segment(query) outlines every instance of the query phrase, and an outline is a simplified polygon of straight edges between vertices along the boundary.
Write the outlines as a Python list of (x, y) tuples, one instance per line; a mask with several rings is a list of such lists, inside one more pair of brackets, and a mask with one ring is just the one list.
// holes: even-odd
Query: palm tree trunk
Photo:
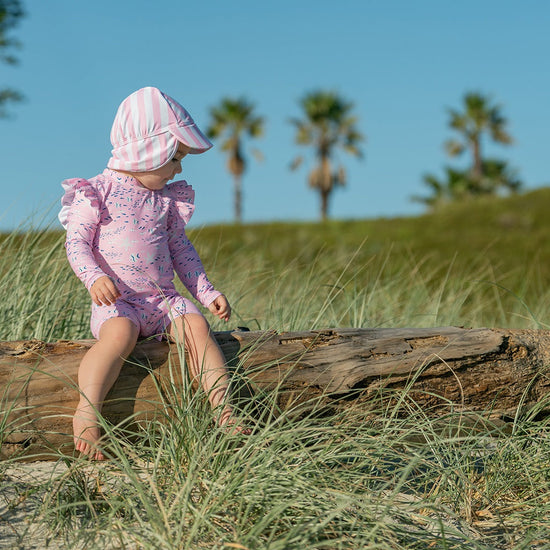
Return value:
[(241, 175), (234, 175), (234, 208), (235, 222), (239, 224), (242, 223), (242, 179)]
[(472, 176), (478, 185), (480, 185), (483, 175), (482, 166), (481, 151), (480, 136), (478, 136), (472, 140), (473, 168), (472, 166)]
[(330, 193), (333, 185), (333, 179), (329, 154), (329, 150), (327, 144), (321, 147), (321, 170), (320, 177), (321, 207), (321, 216), (323, 221), (328, 220), (328, 206)]
[(320, 190), (321, 196), (321, 217), (322, 221), (326, 221), (328, 218), (328, 208), (329, 192), (326, 190), (322, 189)]

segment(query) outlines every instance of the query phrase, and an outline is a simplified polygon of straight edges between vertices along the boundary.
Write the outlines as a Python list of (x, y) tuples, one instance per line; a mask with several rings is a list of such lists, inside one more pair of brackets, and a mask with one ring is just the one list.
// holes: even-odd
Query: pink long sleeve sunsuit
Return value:
[(103, 173), (89, 180), (81, 179), (67, 180), (62, 184), (65, 190), (64, 207), (67, 231), (66, 246), (68, 259), (73, 270), (88, 290), (99, 277), (106, 275), (112, 278), (121, 294), (115, 304), (110, 306), (92, 304), (91, 327), (92, 333), (97, 339), (102, 323), (113, 317), (127, 317), (139, 327), (141, 337), (156, 336), (160, 338), (174, 318), (189, 313), (200, 313), (195, 304), (178, 293), (174, 285), (174, 270), (194, 298), (206, 307), (220, 294), (209, 281), (197, 252), (185, 234), (185, 227), (194, 212), (194, 190), (184, 181), (173, 182), (160, 190), (150, 190), (142, 186), (135, 178), (106, 168)]

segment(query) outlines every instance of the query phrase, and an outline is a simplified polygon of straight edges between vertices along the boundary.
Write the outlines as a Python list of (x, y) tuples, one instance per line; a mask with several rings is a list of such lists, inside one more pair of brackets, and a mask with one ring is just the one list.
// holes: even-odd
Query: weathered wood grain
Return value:
[[(435, 412), (452, 404), (459, 409), (511, 414), (519, 407), (529, 408), (541, 403), (550, 393), (550, 331), (438, 327), (434, 328), (338, 329), (284, 333), (235, 331), (214, 333), (230, 365), (242, 374), (253, 391), (279, 389), (282, 395), (299, 394), (301, 402), (309, 396), (324, 395), (327, 401), (343, 396), (350, 397), (349, 403), (369, 405), (369, 399), (383, 388), (408, 388), (409, 396), (427, 411)], [(76, 384), (78, 364), (94, 340), (47, 342), (35, 341), (0, 342), (0, 421), (4, 438), (0, 452), (0, 458), (23, 452), (28, 454), (46, 451), (53, 448), (71, 452), (71, 417), (79, 397)], [(176, 383), (181, 379), (177, 373), (181, 367), (176, 346), (154, 341), (139, 343), (107, 398), (103, 413), (115, 423), (137, 413), (154, 415), (159, 399), (158, 387), (175, 375)]]

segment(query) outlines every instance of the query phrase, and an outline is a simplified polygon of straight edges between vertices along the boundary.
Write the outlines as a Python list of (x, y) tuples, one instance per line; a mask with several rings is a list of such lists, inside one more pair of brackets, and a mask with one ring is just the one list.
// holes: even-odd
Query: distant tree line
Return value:
[[(357, 118), (352, 113), (353, 105), (334, 92), (319, 90), (307, 94), (299, 101), (304, 117), (290, 119), (296, 130), (295, 140), (298, 145), (310, 146), (314, 150), (315, 162), (308, 176), (309, 186), (319, 192), (321, 201), (321, 217), (324, 221), (328, 216), (330, 196), (336, 187), (345, 185), (347, 180), (346, 172), (343, 165), (335, 163), (335, 153), (338, 148), (361, 159), (362, 153), (358, 144), (365, 139), (357, 128)], [(228, 156), (227, 167), (234, 180), (234, 211), (236, 223), (242, 222), (242, 176), (247, 165), (243, 144), (244, 137), (256, 138), (262, 136), (264, 129), (264, 119), (254, 113), (254, 105), (244, 98), (234, 99), (226, 97), (216, 106), (211, 108), (210, 113), (212, 121), (207, 131), (210, 138), (223, 137), (221, 148)], [(303, 163), (303, 156), (297, 156), (291, 164), (291, 169), (297, 169)], [(252, 151), (257, 158), (262, 158), (258, 151)]]
[[(515, 192), (521, 189), (522, 183), (515, 172), (505, 160), (485, 157), (482, 149), (483, 141), (487, 136), (496, 143), (509, 146), (513, 141), (507, 130), (507, 122), (499, 105), (493, 103), (491, 98), (479, 92), (469, 92), (464, 95), (461, 110), (448, 109), (450, 129), (458, 135), (445, 143), (446, 152), (453, 157), (469, 153), (470, 167), (462, 169), (445, 166), (442, 179), (428, 173), (422, 178), (429, 190), (428, 196), (415, 196), (411, 198), (433, 209), (447, 203), (479, 196)], [(364, 157), (360, 145), (365, 139), (358, 128), (358, 118), (353, 114), (354, 105), (335, 92), (318, 89), (306, 94), (298, 101), (303, 115), (289, 120), (295, 129), (295, 144), (309, 148), (315, 158), (307, 180), (310, 187), (318, 192), (320, 197), (320, 217), (324, 220), (328, 218), (330, 200), (334, 189), (347, 183), (346, 169), (336, 158), (338, 150), (358, 158)], [(244, 97), (237, 98), (223, 97), (219, 104), (210, 109), (211, 121), (206, 132), (213, 139), (221, 139), (221, 150), (227, 154), (227, 168), (234, 181), (234, 218), (239, 224), (242, 220), (242, 179), (248, 163), (244, 145), (245, 138), (255, 139), (264, 134), (265, 119), (255, 113), (255, 105)], [(0, 61), (12, 65), (18, 62), (12, 51), (20, 46), (18, 41), (7, 35), (25, 14), (20, 0), (0, 0)], [(0, 118), (7, 116), (7, 104), (19, 101), (24, 97), (20, 92), (11, 88), (0, 89)], [(292, 171), (297, 169), (304, 163), (304, 155), (299, 155), (289, 164)], [(260, 161), (263, 155), (254, 148), (251, 152)]]
[[(449, 109), (449, 128), (457, 133), (457, 137), (444, 142), (449, 156), (455, 157), (467, 152), (470, 157), (470, 166), (464, 169), (445, 166), (445, 175), (441, 178), (426, 173), (423, 180), (431, 194), (423, 197), (415, 196), (411, 198), (433, 210), (448, 203), (480, 196), (516, 192), (522, 188), (522, 183), (515, 172), (504, 160), (485, 157), (482, 150), (483, 139), (487, 136), (500, 145), (510, 145), (513, 141), (507, 130), (507, 123), (500, 106), (493, 103), (490, 97), (478, 92), (469, 92), (464, 95), (462, 110)], [(304, 95), (299, 102), (302, 112), (302, 118), (294, 118), (289, 121), (296, 128), (295, 141), (297, 145), (311, 147), (315, 160), (313, 166), (308, 175), (308, 185), (320, 194), (320, 216), (324, 221), (328, 217), (330, 197), (335, 188), (346, 184), (347, 178), (344, 166), (335, 162), (335, 156), (338, 149), (361, 159), (363, 154), (359, 146), (365, 139), (357, 128), (357, 118), (353, 113), (353, 104), (332, 91), (317, 90)], [(225, 135), (221, 148), (228, 154), (228, 169), (235, 181), (235, 220), (239, 223), (242, 219), (242, 177), (247, 165), (243, 147), (243, 137), (255, 138), (264, 134), (264, 119), (254, 113), (254, 105), (244, 98), (235, 99), (224, 98), (218, 106), (211, 108), (212, 122), (207, 133), (214, 139)], [(292, 170), (298, 169), (305, 159), (301, 155), (293, 160), (290, 166)], [(258, 151), (254, 151), (255, 156), (260, 158)]]

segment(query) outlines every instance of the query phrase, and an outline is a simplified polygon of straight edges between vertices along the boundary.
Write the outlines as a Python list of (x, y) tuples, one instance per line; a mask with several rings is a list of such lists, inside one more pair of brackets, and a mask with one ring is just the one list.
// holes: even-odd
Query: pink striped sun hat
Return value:
[(113, 149), (107, 166), (112, 169), (134, 172), (141, 172), (154, 170), (163, 166), (175, 155), (180, 142), (189, 147), (191, 155), (202, 153), (213, 147), (211, 143), (197, 126), (190, 115), (178, 102), (154, 87), (145, 87), (133, 93), (124, 100), (119, 107), (113, 123), (110, 136)]

